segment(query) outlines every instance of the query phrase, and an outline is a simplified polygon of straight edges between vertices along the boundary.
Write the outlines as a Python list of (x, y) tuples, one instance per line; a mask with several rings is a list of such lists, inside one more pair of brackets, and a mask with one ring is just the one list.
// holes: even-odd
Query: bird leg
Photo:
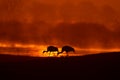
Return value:
[(66, 54), (67, 58), (69, 56), (67, 51)]

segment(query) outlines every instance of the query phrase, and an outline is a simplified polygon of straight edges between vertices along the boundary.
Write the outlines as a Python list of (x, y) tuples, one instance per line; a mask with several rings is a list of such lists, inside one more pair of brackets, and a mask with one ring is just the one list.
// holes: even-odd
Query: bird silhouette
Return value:
[(49, 55), (50, 57), (50, 53), (53, 52), (58, 52), (59, 54), (58, 48), (54, 46), (48, 46), (46, 51), (43, 51), (43, 53), (48, 52), (46, 53), (50, 52)]
[(69, 46), (63, 46), (62, 49), (62, 51), (60, 52), (59, 51), (57, 55), (61, 54), (61, 53), (66, 52), (66, 53), (68, 57), (68, 52), (75, 52), (75, 49), (73, 47)]

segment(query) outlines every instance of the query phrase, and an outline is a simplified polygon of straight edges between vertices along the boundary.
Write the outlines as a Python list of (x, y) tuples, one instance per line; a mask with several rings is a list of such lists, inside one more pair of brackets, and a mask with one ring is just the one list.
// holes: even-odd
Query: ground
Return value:
[(90, 55), (83, 56), (71, 57), (37, 57), (20, 56), (4, 55), (0, 55), (0, 74), (3, 74), (0, 76), (18, 77), (16, 78), (23, 77), (38, 77), (40, 78), (42, 76), (78, 76), (86, 78), (92, 77), (96, 77), (96, 78), (105, 76), (114, 75), (115, 73), (116, 77), (120, 72), (120, 52), (112, 52), (110, 53), (106, 53)]

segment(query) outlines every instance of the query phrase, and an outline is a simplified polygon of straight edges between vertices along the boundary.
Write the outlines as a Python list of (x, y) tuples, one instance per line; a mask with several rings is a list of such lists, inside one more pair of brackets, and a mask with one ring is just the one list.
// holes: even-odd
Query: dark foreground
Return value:
[(47, 58), (27, 57), (19, 56), (1, 55), (0, 56), (0, 72), (1, 76), (11, 77), (15, 77), (19, 78), (24, 77), (36, 77), (40, 78), (40, 76), (77, 76), (85, 78), (94, 77), (99, 78), (109, 76), (107, 77), (112, 77), (114, 75), (120, 75), (120, 53), (118, 52), (115, 52), (111, 53), (105, 53), (93, 55), (74, 57), (65, 57), (55, 58), (51, 57)]

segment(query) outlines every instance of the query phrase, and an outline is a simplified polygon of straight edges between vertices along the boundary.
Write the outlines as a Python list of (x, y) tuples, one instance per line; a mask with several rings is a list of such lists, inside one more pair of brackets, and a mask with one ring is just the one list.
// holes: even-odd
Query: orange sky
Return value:
[(34, 44), (38, 44), (43, 45), (47, 44), (48, 45), (57, 45), (61, 46), (65, 44), (69, 44), (75, 46), (83, 48), (87, 48), (94, 47), (92, 48), (101, 47), (105, 48), (116, 47), (120, 47), (120, 42), (119, 44), (120, 39), (119, 36), (120, 32), (119, 28), (120, 24), (120, 7), (119, 5), (120, 1), (118, 0), (67, 0), (0, 0), (0, 42), (2, 42), (7, 43), (5, 42), (13, 43)]

